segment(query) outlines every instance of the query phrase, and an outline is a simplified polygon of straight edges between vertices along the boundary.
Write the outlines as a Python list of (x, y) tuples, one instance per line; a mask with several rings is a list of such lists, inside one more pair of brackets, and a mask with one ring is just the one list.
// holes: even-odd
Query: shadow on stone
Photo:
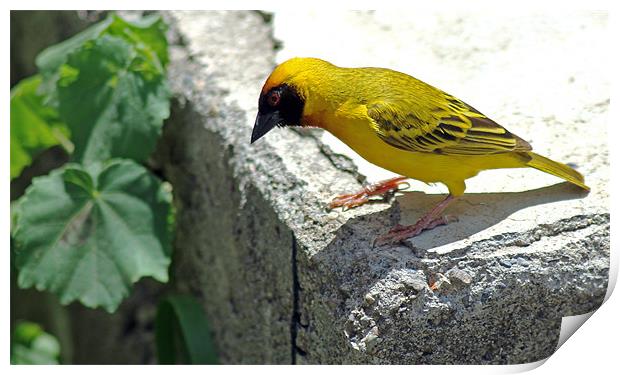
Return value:
[[(494, 193), (476, 193), (463, 195), (447, 209), (446, 213), (457, 216), (459, 221), (424, 232), (418, 236), (408, 240), (409, 246), (426, 251), (465, 239), (492, 226), (501, 222), (514, 213), (525, 208), (554, 202), (584, 198), (587, 193), (568, 182), (564, 182), (542, 188), (520, 192)], [(398, 223), (397, 216), (407, 216), (401, 222), (402, 226), (412, 224), (435, 204), (446, 196), (439, 194), (426, 194), (422, 192), (404, 192), (402, 196), (397, 197), (398, 206), (394, 208), (396, 215), (391, 215), (385, 211), (376, 212), (351, 218), (340, 228), (331, 244), (326, 249), (336, 244), (345, 242), (353, 235), (363, 237), (356, 237), (356, 243), (366, 243), (365, 248), (372, 248), (376, 251), (381, 251), (387, 247), (394, 247), (399, 245), (372, 246), (374, 238), (385, 233)], [(384, 227), (379, 226), (375, 223), (385, 223)]]
[[(447, 209), (446, 213), (457, 216), (460, 221), (444, 226), (435, 228), (430, 231), (426, 231), (416, 238), (409, 240), (415, 247), (428, 250), (467, 238), (492, 226), (502, 221), (512, 214), (525, 208), (555, 202), (582, 198), (588, 194), (582, 190), (567, 182), (553, 185), (537, 189), (519, 192), (478, 193), (466, 194)], [(430, 195), (418, 192), (411, 192), (397, 198), (402, 213), (407, 212), (407, 218), (413, 218), (412, 224), (429, 209), (446, 196), (442, 195)]]

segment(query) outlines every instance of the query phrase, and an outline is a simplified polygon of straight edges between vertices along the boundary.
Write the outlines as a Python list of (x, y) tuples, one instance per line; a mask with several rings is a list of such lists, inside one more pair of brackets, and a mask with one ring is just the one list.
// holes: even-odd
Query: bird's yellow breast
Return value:
[(449, 155), (401, 150), (388, 144), (379, 138), (372, 127), (363, 107), (357, 109), (351, 108), (340, 108), (334, 111), (319, 111), (306, 115), (303, 120), (309, 125), (318, 126), (328, 131), (369, 162), (395, 173), (428, 183), (440, 182), (446, 185), (453, 195), (462, 195), (465, 188), (463, 181), (478, 174), (482, 170), (492, 168), (518, 166), (517, 161), (510, 156), (492, 155), (468, 156)]

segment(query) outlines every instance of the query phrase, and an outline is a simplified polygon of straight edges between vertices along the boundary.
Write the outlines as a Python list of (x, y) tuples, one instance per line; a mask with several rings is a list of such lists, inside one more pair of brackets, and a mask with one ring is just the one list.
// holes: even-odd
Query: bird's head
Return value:
[(307, 95), (305, 73), (313, 70), (317, 64), (330, 64), (321, 60), (312, 58), (293, 58), (277, 66), (267, 79), (261, 91), (258, 106), (258, 111), (251, 138), (251, 143), (253, 143), (275, 127), (290, 126), (300, 126)]

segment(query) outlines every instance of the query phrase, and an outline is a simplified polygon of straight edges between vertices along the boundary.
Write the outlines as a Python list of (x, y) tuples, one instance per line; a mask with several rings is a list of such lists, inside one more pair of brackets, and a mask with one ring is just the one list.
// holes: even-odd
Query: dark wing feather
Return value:
[(422, 107), (419, 102), (411, 100), (387, 101), (378, 101), (367, 104), (367, 114), (373, 123), (373, 127), (381, 139), (392, 146), (409, 151), (430, 152), (451, 155), (479, 155), (531, 150), (531, 146), (527, 142), (511, 133), (467, 104), (439, 90), (440, 96), (439, 100), (432, 101), (429, 107)]

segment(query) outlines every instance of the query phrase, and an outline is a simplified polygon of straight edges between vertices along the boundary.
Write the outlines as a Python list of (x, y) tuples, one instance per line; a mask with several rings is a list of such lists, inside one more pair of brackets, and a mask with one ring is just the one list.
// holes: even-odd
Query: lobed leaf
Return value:
[(19, 269), (18, 284), (21, 288), (35, 287), (39, 290), (48, 290), (57, 294), (64, 305), (76, 300), (89, 307), (103, 306), (109, 313), (116, 309), (124, 297), (128, 295), (132, 284), (142, 277), (150, 276), (165, 283), (168, 279), (167, 270), (170, 263), (170, 248), (172, 228), (169, 221), (171, 209), (171, 196), (159, 180), (151, 175), (144, 167), (128, 160), (112, 160), (106, 163), (97, 163), (86, 166), (69, 164), (47, 176), (33, 179), (33, 184), (19, 201), (18, 213), (14, 232), (16, 265)]
[(67, 63), (62, 66), (58, 83), (59, 113), (71, 130), (75, 147), (74, 160), (84, 162), (102, 161), (116, 157), (130, 158), (139, 161), (145, 160), (153, 150), (160, 134), (164, 119), (169, 116), (169, 100), (170, 94), (164, 74), (158, 65), (147, 59), (135, 48), (122, 38), (109, 35), (105, 35), (88, 42), (68, 56)]
[(145, 53), (157, 57), (161, 65), (165, 67), (168, 61), (167, 42), (166, 36), (167, 26), (161, 17), (154, 15), (143, 18), (134, 22), (128, 22), (112, 12), (106, 19), (62, 42), (47, 48), (38, 55), (35, 62), (43, 79), (43, 91), (48, 95), (48, 102), (57, 105), (55, 92), (61, 66), (66, 63), (69, 56), (86, 43), (107, 34), (113, 35), (124, 39)]

